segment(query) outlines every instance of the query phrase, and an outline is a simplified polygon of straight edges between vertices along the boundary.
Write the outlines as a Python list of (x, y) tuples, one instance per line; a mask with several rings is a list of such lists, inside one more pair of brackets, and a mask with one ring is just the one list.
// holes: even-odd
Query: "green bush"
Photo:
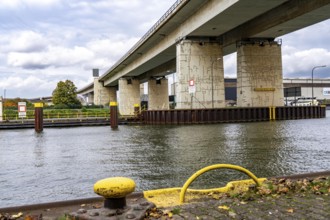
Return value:
[(53, 109), (70, 109), (68, 108), (70, 107), (65, 104), (56, 104), (58, 105), (54, 105)]

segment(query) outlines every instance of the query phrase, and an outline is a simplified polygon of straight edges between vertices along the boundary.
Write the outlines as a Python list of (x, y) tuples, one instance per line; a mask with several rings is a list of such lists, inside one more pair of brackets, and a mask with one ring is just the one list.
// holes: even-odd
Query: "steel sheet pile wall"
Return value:
[(269, 120), (269, 111), (267, 107), (263, 108), (231, 108), (209, 109), (194, 109), (172, 110), (159, 110), (145, 111), (143, 114), (143, 120), (145, 124), (188, 124), (211, 123), (217, 123), (236, 122), (259, 121), (264, 121)]
[[(269, 107), (237, 108), (202, 109), (193, 109), (171, 110), (152, 110), (143, 112), (143, 123), (146, 124), (161, 125), (173, 125), (209, 123), (217, 123), (240, 122), (253, 122), (258, 121), (281, 120), (298, 119), (317, 118), (321, 118), (325, 117), (325, 107), (317, 106), (308, 106), (300, 107)], [(275, 110), (275, 115), (271, 112)]]
[(289, 107), (276, 107), (276, 120), (281, 120), (298, 119), (302, 119), (321, 118), (325, 118), (326, 116), (326, 107), (324, 106), (291, 106)]

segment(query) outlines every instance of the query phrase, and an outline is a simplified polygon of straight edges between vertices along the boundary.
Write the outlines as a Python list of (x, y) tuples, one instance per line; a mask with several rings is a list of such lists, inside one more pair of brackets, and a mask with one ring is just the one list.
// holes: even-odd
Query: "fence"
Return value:
[[(109, 112), (86, 112), (66, 113), (60, 113), (44, 112), (43, 115), (44, 115), (44, 119), (57, 119), (82, 118), (106, 118), (108, 119), (110, 117)], [(18, 114), (4, 114), (3, 116), (3, 120), (6, 121), (17, 120), (34, 119), (34, 111), (28, 111), (25, 118), (20, 118), (19, 119)]]

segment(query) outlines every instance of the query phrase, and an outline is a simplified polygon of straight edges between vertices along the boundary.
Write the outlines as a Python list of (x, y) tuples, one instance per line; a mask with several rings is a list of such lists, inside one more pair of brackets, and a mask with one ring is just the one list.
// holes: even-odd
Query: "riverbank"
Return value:
[[(178, 220), (185, 219), (308, 219), (330, 219), (330, 172), (324, 172), (311, 177), (307, 175), (274, 178), (267, 180), (259, 187), (250, 187), (248, 191), (236, 194), (229, 193), (210, 193), (206, 196), (193, 201), (189, 201), (185, 204), (171, 207), (152, 207), (150, 203), (144, 198), (142, 193), (135, 193), (127, 198), (127, 202), (128, 206), (134, 206), (138, 204), (148, 204), (149, 208), (147, 212), (140, 217), (132, 218), (133, 219), (174, 219)], [(100, 219), (97, 210), (102, 210), (103, 205), (101, 197), (95, 197), (95, 198), (44, 204), (40, 205), (24, 206), (14, 208), (0, 209), (0, 220), (19, 219), (75, 219), (71, 213), (76, 212), (83, 214), (92, 209), (94, 214), (87, 219)], [(109, 219), (125, 219), (125, 210), (117, 210)]]
[[(129, 124), (167, 125), (209, 124), (220, 123), (230, 123), (253, 122), (283, 120), (310, 119), (326, 118), (326, 110), (325, 106), (293, 106), (289, 107), (279, 107), (249, 108), (234, 108), (212, 109), (199, 109), (191, 110), (187, 109), (179, 110), (160, 110), (146, 111), (137, 116), (120, 116), (118, 119), (118, 125)], [(87, 113), (83, 118), (81, 114), (63, 113), (60, 118), (60, 113), (55, 114), (44, 114), (43, 123), (44, 127), (66, 127), (89, 126), (95, 126), (110, 125), (110, 117), (108, 117), (108, 113), (101, 113), (102, 117), (97, 114), (92, 115)], [(34, 118), (30, 115), (29, 119), (24, 118), (18, 119), (6, 120), (0, 121), (0, 129), (11, 129), (34, 128)]]
[[(99, 117), (101, 118), (72, 118), (50, 119), (44, 119), (43, 124), (44, 128), (68, 127), (89, 126), (110, 126), (110, 122), (109, 118)], [(15, 129), (34, 128), (34, 119), (26, 119), (24, 120), (12, 120), (8, 121), (0, 122), (0, 130), (3, 129)], [(119, 125), (130, 124), (135, 124), (139, 123), (139, 119), (131, 117), (133, 118), (123, 118), (118, 121)]]
[(287, 179), (273, 179), (265, 181), (260, 188), (250, 188), (249, 191), (238, 194), (209, 194), (207, 198), (188, 204), (167, 208), (155, 208), (148, 211), (145, 219), (157, 219), (164, 218), (180, 220), (187, 219), (207, 219), (211, 220), (222, 219), (313, 219), (317, 220), (326, 219), (330, 219), (330, 177), (319, 177), (314, 179), (306, 178), (297, 180)]

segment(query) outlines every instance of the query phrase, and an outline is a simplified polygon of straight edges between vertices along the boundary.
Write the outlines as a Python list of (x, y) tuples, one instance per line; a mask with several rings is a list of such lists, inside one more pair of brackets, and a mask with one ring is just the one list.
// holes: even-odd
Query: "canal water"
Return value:
[[(109, 177), (124, 176), (134, 179), (137, 185), (137, 191), (148, 190), (157, 188), (180, 187), (196, 171), (208, 165), (224, 163), (239, 165), (250, 170), (259, 177), (266, 177), (311, 172), (330, 170), (330, 111), (327, 111), (327, 118), (320, 119), (295, 120), (268, 122), (177, 126), (130, 126), (126, 125), (120, 126), (118, 130), (112, 130), (109, 126), (66, 128), (46, 128), (41, 134), (35, 133), (33, 129), (11, 130), (0, 130), (0, 207), (4, 207), (90, 197), (96, 196), (93, 192), (93, 184), (98, 180)], [(223, 186), (228, 181), (247, 178), (244, 174), (228, 170), (214, 170), (199, 177), (193, 184), (192, 188), (206, 188)]]

